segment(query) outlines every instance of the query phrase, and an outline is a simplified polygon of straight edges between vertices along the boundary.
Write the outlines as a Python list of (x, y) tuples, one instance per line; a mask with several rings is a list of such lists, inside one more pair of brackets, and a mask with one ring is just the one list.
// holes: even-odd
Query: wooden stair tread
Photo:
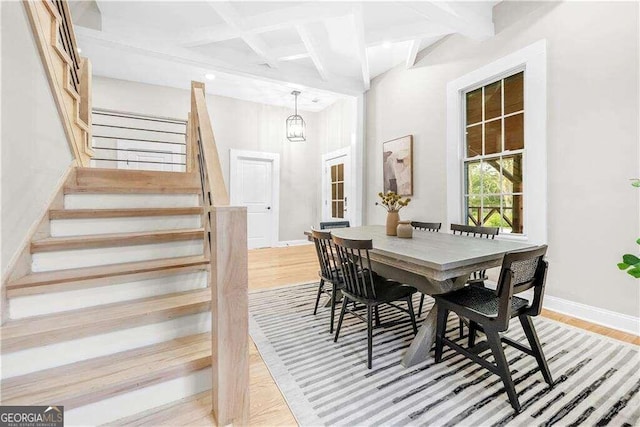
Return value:
[(63, 312), (7, 321), (0, 329), (1, 333), (2, 352), (6, 353), (28, 348), (35, 347), (107, 332), (161, 321), (181, 316), (202, 312), (210, 309), (211, 293), (210, 288), (200, 289), (108, 304)]
[[(203, 256), (191, 256), (187, 257), (180, 257), (168, 258), (146, 261), (126, 263), (105, 265), (72, 269), (32, 273), (13, 281), (7, 283), (7, 288), (8, 296), (11, 298), (14, 291), (22, 290), (28, 288), (34, 288), (63, 283), (82, 281), (95, 280), (107, 277), (121, 276), (155, 272), (162, 272), (189, 267), (202, 266), (203, 269), (207, 268), (209, 261)], [(25, 292), (24, 293), (32, 294), (35, 292)]]
[(72, 194), (85, 193), (89, 194), (93, 193), (108, 194), (154, 194), (158, 193), (167, 194), (198, 194), (201, 192), (201, 188), (197, 186), (179, 187), (142, 187), (120, 186), (89, 186), (65, 185), (64, 190), (64, 194)]
[(209, 390), (154, 408), (105, 424), (103, 427), (142, 427), (151, 426), (158, 427), (162, 426), (171, 427), (179, 426), (215, 426), (216, 422), (212, 412), (211, 391)]
[(83, 249), (116, 246), (126, 246), (146, 244), (200, 239), (204, 238), (204, 231), (201, 227), (196, 229), (184, 229), (140, 232), (103, 234), (59, 237), (49, 237), (31, 242), (31, 253), (45, 252), (76, 249)]
[(200, 181), (197, 173), (135, 170), (100, 168), (76, 168), (74, 179), (65, 186), (65, 194), (74, 193), (200, 193)]
[(54, 209), (49, 211), (49, 219), (53, 220), (58, 219), (74, 219), (97, 218), (115, 218), (138, 217), (167, 216), (201, 215), (203, 211), (203, 207), (175, 207), (171, 208), (133, 208), (111, 209)]
[(180, 338), (165, 342), (44, 370), (3, 380), (2, 385), (2, 405), (48, 405), (51, 401), (70, 409), (98, 401), (109, 397), (168, 380), (211, 366), (211, 340), (209, 332)]

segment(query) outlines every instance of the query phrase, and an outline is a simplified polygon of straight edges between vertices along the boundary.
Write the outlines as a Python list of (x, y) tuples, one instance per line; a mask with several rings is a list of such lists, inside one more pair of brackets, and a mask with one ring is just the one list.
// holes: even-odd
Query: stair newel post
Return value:
[(249, 368), (248, 323), (247, 218), (246, 207), (218, 206), (211, 208), (211, 260), (210, 283), (212, 294), (212, 367), (213, 371), (212, 406), (218, 425), (247, 425), (249, 418)]
[(80, 66), (80, 82), (79, 86), (80, 96), (80, 109), (79, 114), (80, 118), (87, 125), (86, 138), (84, 150), (87, 155), (93, 156), (92, 138), (92, 65), (90, 60), (82, 56)]

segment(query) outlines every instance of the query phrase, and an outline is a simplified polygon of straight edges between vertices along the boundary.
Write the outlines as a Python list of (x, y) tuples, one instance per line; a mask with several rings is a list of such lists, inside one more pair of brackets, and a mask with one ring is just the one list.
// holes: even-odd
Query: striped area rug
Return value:
[[(549, 389), (537, 369), (536, 360), (507, 345), (505, 351), (523, 410), (518, 416), (513, 412), (499, 377), (450, 350), (444, 353), (443, 362), (434, 364), (432, 359), (407, 369), (399, 364), (413, 337), (410, 325), (406, 323), (374, 330), (374, 358), (372, 371), (366, 368), (366, 324), (351, 316), (346, 315), (338, 344), (328, 332), (329, 308), (321, 308), (316, 316), (312, 315), (317, 283), (253, 292), (250, 296), (250, 334), (300, 425), (387, 426), (421, 425), (426, 426), (578, 426), (640, 426), (640, 362), (639, 347), (619, 342), (541, 317), (534, 319), (556, 386)], [(382, 323), (407, 315), (390, 308), (380, 308)], [(507, 334), (515, 339), (526, 340), (516, 318)], [(449, 320), (449, 336), (457, 337), (457, 318), (452, 314)], [(427, 310), (434, 300), (426, 298)], [(488, 351), (481, 356), (493, 360)]]

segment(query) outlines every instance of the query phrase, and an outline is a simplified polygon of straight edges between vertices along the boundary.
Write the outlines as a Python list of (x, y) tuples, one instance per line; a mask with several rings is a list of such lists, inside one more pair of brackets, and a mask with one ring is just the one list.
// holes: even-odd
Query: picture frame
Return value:
[(392, 191), (402, 196), (413, 196), (413, 135), (408, 135), (402, 137), (387, 141), (382, 144), (383, 152), (383, 190), (385, 194)]

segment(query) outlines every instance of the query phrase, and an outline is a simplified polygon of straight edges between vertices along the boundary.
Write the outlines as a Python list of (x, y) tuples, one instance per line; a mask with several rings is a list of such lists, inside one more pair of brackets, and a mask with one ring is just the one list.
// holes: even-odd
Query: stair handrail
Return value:
[(211, 305), (212, 323), (212, 408), (218, 425), (247, 425), (249, 417), (249, 364), (248, 341), (248, 267), (247, 238), (247, 207), (230, 206), (229, 195), (224, 179), (205, 96), (204, 84), (200, 82), (191, 82), (191, 111), (188, 118), (187, 133), (187, 172), (197, 172), (200, 178), (202, 203), (204, 207), (203, 224), (205, 230), (204, 253), (210, 260), (209, 283), (212, 295)]

